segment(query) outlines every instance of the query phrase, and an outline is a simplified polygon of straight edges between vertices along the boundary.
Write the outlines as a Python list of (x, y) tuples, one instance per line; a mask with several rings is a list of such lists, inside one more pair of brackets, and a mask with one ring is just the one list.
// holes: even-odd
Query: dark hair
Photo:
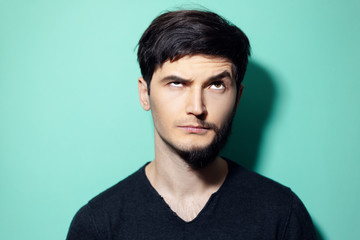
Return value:
[(192, 10), (169, 11), (155, 18), (143, 34), (138, 44), (138, 60), (141, 70), (142, 76), (146, 80), (150, 94), (150, 84), (153, 74), (157, 67), (162, 65), (167, 60), (174, 61), (188, 55), (193, 55), (200, 54), (217, 56), (227, 58), (235, 65), (236, 77), (236, 82), (238, 91), (244, 76), (250, 54), (250, 46), (249, 41), (245, 34), (237, 27), (215, 13), (207, 11)]

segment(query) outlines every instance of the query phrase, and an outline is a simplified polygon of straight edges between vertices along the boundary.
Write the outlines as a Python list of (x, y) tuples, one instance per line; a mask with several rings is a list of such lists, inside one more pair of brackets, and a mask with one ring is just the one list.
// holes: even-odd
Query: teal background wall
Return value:
[[(83, 1), (40, 1), (0, 0), (0, 239), (13, 240), (64, 239), (71, 220), (76, 211), (92, 197), (125, 177), (153, 158), (153, 131), (150, 113), (142, 111), (137, 95), (137, 79), (140, 74), (136, 60), (136, 43), (152, 19), (163, 10), (191, 3), (184, 1)], [(360, 2), (356, 0), (338, 1), (333, 0), (303, 1), (272, 0), (222, 1), (196, 1), (227, 18), (245, 31), (252, 43), (252, 56), (245, 82), (245, 92), (235, 120), (234, 133), (224, 153), (252, 169), (291, 187), (301, 198), (311, 214), (321, 239), (360, 239), (360, 161), (360, 46)]]

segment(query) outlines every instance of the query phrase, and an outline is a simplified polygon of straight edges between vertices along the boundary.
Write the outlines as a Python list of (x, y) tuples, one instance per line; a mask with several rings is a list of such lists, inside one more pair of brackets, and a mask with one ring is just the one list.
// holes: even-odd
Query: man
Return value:
[(140, 102), (145, 111), (151, 110), (155, 131), (155, 159), (127, 178), (99, 195), (79, 210), (72, 222), (67, 240), (92, 239), (267, 239), (315, 239), (314, 229), (310, 217), (302, 203), (291, 190), (273, 181), (247, 170), (233, 162), (218, 156), (230, 133), (233, 118), (243, 90), (242, 80), (244, 76), (248, 60), (250, 46), (247, 38), (241, 30), (214, 13), (204, 11), (185, 10), (164, 13), (155, 19), (144, 33), (139, 42), (138, 57), (142, 75), (138, 80)]

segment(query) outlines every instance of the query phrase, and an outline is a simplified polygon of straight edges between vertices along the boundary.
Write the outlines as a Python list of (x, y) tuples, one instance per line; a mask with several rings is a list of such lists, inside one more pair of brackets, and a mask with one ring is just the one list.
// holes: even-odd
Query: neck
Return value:
[(212, 194), (218, 190), (226, 178), (228, 171), (228, 167), (225, 160), (218, 156), (207, 166), (201, 169), (193, 169), (178, 155), (169, 149), (163, 141), (155, 141), (155, 159), (145, 168), (146, 175), (153, 186), (162, 197), (169, 196), (176, 198), (184, 198)]

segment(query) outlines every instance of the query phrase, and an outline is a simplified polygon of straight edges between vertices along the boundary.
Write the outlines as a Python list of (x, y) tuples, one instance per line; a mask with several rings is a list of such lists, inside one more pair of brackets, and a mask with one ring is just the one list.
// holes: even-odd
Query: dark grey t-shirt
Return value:
[(88, 240), (159, 239), (209, 239), (224, 240), (231, 239), (258, 240), (285, 239), (298, 240), (316, 239), (314, 228), (310, 216), (299, 198), (288, 188), (260, 175), (245, 169), (232, 161), (228, 161), (229, 169), (228, 176), (218, 191), (212, 195), (205, 206), (195, 219), (189, 222), (185, 222), (175, 214), (152, 186), (145, 175), (145, 166), (119, 183), (100, 194), (79, 210), (72, 221), (66, 240)]

